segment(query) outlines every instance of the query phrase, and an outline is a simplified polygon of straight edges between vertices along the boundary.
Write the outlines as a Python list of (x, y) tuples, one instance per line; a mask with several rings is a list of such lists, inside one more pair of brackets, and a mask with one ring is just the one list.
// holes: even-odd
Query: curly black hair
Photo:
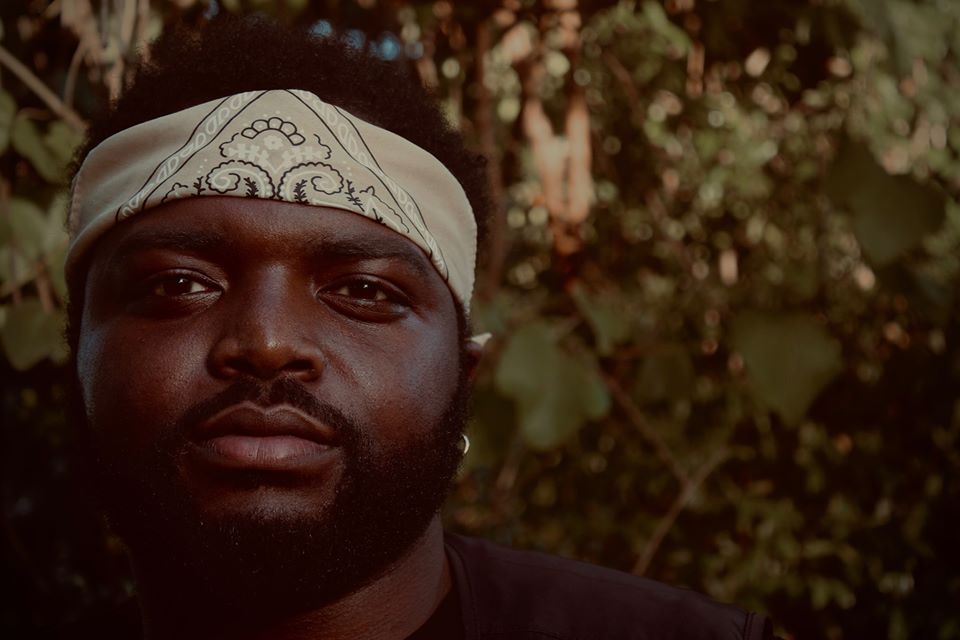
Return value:
[[(482, 242), (491, 205), (483, 157), (468, 150), (460, 133), (446, 119), (435, 96), (423, 86), (407, 62), (384, 60), (335, 36), (318, 36), (306, 29), (283, 25), (261, 16), (235, 16), (223, 14), (199, 27), (179, 25), (163, 32), (136, 66), (132, 78), (119, 99), (92, 119), (85, 144), (79, 150), (74, 165), (75, 173), (90, 150), (112, 135), (140, 123), (202, 103), (244, 91), (278, 89), (305, 89), (373, 124), (396, 133), (434, 155), (459, 180), (474, 211), (478, 230), (478, 242)], [(83, 275), (79, 281), (69, 283), (70, 297), (67, 338), (71, 347), (76, 347), (82, 303)]]
[(462, 136), (446, 119), (435, 96), (423, 86), (406, 61), (387, 61), (364, 49), (347, 44), (341, 37), (315, 35), (305, 28), (290, 27), (257, 15), (239, 16), (224, 14), (200, 27), (176, 26), (161, 34), (135, 69), (131, 82), (114, 105), (93, 117), (85, 144), (80, 150), (74, 167), (78, 167), (91, 149), (112, 135), (140, 123), (196, 105), (244, 91), (279, 89), (305, 89), (369, 122), (400, 135), (435, 156), (459, 180), (475, 213), (480, 238), (485, 229), (490, 207), (484, 158), (466, 149)]

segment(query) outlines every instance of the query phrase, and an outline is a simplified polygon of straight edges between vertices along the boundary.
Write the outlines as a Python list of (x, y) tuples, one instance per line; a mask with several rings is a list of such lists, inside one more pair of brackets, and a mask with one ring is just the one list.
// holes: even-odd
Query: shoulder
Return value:
[(692, 640), (763, 640), (769, 637), (769, 624), (766, 619), (733, 606), (719, 603), (699, 594), (621, 572), (545, 554), (513, 550), (478, 539), (447, 535), (447, 544), (464, 607), (464, 617), (470, 638), (539, 638), (559, 640), (596, 639), (621, 639), (652, 640), (660, 638), (680, 638)]

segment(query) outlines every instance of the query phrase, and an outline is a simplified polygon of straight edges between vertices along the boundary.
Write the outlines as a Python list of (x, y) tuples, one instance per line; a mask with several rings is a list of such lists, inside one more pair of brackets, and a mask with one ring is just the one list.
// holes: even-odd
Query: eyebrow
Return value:
[(225, 237), (221, 234), (211, 231), (190, 232), (174, 230), (142, 230), (134, 233), (127, 237), (114, 252), (109, 261), (111, 266), (115, 265), (136, 254), (155, 249), (168, 249), (196, 253), (202, 253), (211, 251), (225, 242)]
[(305, 240), (305, 250), (318, 261), (323, 262), (342, 260), (400, 260), (414, 269), (423, 278), (430, 270), (429, 259), (424, 252), (415, 245), (399, 236), (395, 238), (382, 238), (374, 239), (367, 237), (328, 238), (320, 236), (314, 236)]
[[(386, 237), (374, 239), (363, 236), (354, 236), (331, 238), (321, 234), (313, 234), (303, 239), (303, 253), (315, 261), (325, 263), (346, 260), (360, 261), (369, 260), (399, 260), (413, 268), (419, 276), (425, 277), (430, 269), (429, 257), (420, 249), (402, 237)], [(166, 249), (197, 254), (202, 254), (222, 252), (230, 248), (230, 235), (210, 230), (194, 231), (185, 231), (165, 229), (147, 229), (132, 234), (121, 243), (109, 260), (111, 267), (136, 254), (151, 250)]]

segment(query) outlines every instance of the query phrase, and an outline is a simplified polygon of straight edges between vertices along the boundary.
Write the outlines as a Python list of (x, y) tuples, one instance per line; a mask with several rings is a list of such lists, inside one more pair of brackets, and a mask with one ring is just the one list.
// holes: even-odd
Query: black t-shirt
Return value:
[[(714, 601), (699, 594), (616, 571), (543, 554), (518, 551), (473, 538), (447, 534), (446, 545), (453, 581), (451, 590), (434, 613), (408, 640), (593, 640), (647, 640), (665, 638), (708, 640), (774, 640), (768, 617)], [(142, 638), (136, 604), (132, 602), (108, 616), (94, 616), (54, 637), (105, 640)]]
[[(130, 600), (121, 607), (91, 614), (81, 622), (61, 630), (55, 637), (59, 639), (84, 640), (88, 639), (105, 640), (134, 640), (142, 637), (139, 610), (134, 600)], [(410, 636), (406, 640), (464, 640), (464, 631), (460, 600), (454, 585), (427, 621)]]
[(406, 640), (463, 640), (464, 636), (463, 620), (460, 609), (461, 603), (454, 585), (429, 619), (416, 631), (411, 635)]
[(657, 640), (663, 638), (707, 640), (774, 640), (769, 618), (726, 604), (720, 603), (697, 593), (621, 572), (545, 554), (515, 550), (479, 539), (447, 534), (446, 548), (461, 605), (463, 640)]

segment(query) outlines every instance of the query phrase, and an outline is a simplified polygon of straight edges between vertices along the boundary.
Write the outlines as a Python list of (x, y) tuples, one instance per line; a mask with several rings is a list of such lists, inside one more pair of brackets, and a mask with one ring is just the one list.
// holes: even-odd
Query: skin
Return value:
[[(374, 452), (385, 455), (418, 437), (436, 423), (458, 383), (460, 348), (453, 295), (426, 255), (404, 237), (355, 213), (259, 199), (203, 197), (177, 201), (119, 224), (99, 241), (89, 266), (76, 366), (87, 417), (97, 436), (114, 455), (136, 455), (157, 446), (195, 405), (215, 396), (243, 378), (269, 384), (284, 377), (297, 381), (312, 395), (367, 428)], [(254, 631), (203, 605), (203, 594), (193, 594), (168, 561), (131, 548), (148, 638), (203, 636), (202, 630), (216, 629), (230, 637), (404, 639), (429, 617), (451, 586), (439, 517), (435, 516), (422, 536), (375, 581), (331, 604), (271, 619)], [(321, 511), (330, 504), (344, 468), (344, 452), (333, 443), (301, 465), (274, 460), (243, 462), (260, 472), (257, 483), (238, 482), (235, 470), (210, 462), (186, 446), (175, 459), (178, 480), (192, 495), (202, 514), (212, 518), (238, 514), (277, 522)], [(472, 372), (479, 356), (478, 347), (468, 346), (466, 367)]]

